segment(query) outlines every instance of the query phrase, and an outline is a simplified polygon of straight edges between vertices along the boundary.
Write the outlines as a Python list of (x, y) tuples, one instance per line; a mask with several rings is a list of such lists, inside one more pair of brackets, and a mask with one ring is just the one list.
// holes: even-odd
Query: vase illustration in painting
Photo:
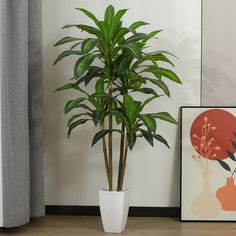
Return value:
[(217, 190), (216, 195), (216, 196), (220, 202), (222, 206), (222, 209), (226, 211), (236, 211), (236, 187), (234, 183), (234, 179), (232, 178), (227, 178), (225, 186), (222, 187)]
[(221, 213), (222, 209), (221, 205), (219, 201), (216, 197), (214, 193), (212, 191), (210, 187), (210, 180), (211, 172), (206, 170), (202, 172), (202, 189), (199, 195), (195, 200), (192, 205), (191, 209), (193, 214), (198, 217), (204, 219), (211, 218), (215, 217)]

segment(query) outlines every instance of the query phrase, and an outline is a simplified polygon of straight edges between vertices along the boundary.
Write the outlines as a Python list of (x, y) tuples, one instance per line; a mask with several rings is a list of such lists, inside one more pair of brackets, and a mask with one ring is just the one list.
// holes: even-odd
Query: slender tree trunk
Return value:
[[(108, 144), (109, 154), (108, 152), (109, 164), (109, 191), (112, 191), (113, 185), (113, 156), (112, 158), (113, 150), (113, 143), (112, 131), (113, 127), (112, 120), (112, 99), (110, 99), (109, 104), (108, 110), (109, 112), (109, 131)], [(111, 98), (112, 96), (112, 80), (109, 85), (109, 94)]]
[[(124, 141), (125, 137), (122, 135), (121, 134), (120, 149), (120, 154), (119, 163), (118, 176), (117, 187), (117, 191), (121, 191), (122, 190), (121, 183), (121, 176), (123, 163), (124, 155)], [(122, 124), (122, 130), (123, 134), (125, 131), (125, 127), (123, 122)]]
[[(106, 140), (104, 136), (102, 140), (103, 144), (103, 153), (105, 165), (107, 179), (108, 181), (108, 187), (110, 184), (109, 173), (109, 169), (108, 158), (107, 153)], [(100, 126), (101, 130), (104, 130), (104, 124), (101, 124)]]
[(124, 176), (125, 174), (126, 164), (128, 149), (128, 142), (126, 139), (125, 143), (125, 147), (124, 156), (122, 168), (121, 174), (120, 187), (118, 191), (122, 191), (123, 185)]

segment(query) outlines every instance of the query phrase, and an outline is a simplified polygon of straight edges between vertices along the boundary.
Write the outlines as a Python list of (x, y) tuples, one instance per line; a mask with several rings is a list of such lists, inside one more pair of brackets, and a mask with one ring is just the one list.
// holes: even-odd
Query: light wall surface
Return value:
[[(183, 85), (177, 85), (167, 81), (171, 92), (171, 100), (166, 97), (161, 98), (152, 104), (147, 111), (168, 111), (179, 121), (179, 107), (183, 105), (200, 105), (200, 90), (201, 86), (200, 79), (201, 49), (201, 2), (197, 0), (152, 0), (142, 1), (126, 0), (118, 1), (101, 0), (97, 1), (79, 0), (61, 0), (53, 1), (43, 0), (43, 44), (44, 90), (44, 126), (45, 144), (44, 142), (46, 205), (98, 205), (98, 190), (107, 184), (105, 174), (101, 145), (97, 144), (94, 148), (90, 148), (93, 136), (96, 131), (91, 125), (81, 126), (71, 137), (68, 141), (66, 125), (68, 117), (64, 116), (62, 111), (67, 100), (76, 96), (70, 92), (52, 93), (55, 89), (70, 79), (72, 75), (74, 59), (70, 58), (53, 67), (52, 64), (56, 57), (65, 47), (60, 49), (51, 47), (55, 42), (66, 35), (83, 35), (78, 30), (72, 29), (61, 30), (62, 25), (77, 23), (92, 23), (83, 14), (75, 10), (74, 7), (81, 7), (94, 11), (99, 18), (103, 17), (104, 8), (111, 3), (118, 9), (123, 8), (130, 8), (124, 19), (124, 24), (128, 25), (141, 19), (151, 24), (142, 31), (151, 31), (155, 29), (166, 29), (159, 35), (160, 39), (151, 43), (152, 50), (167, 50), (177, 55), (180, 59), (173, 59), (175, 66), (174, 70), (183, 81)], [(130, 206), (153, 206), (172, 207), (179, 206), (179, 171), (180, 167), (179, 144), (179, 127), (161, 122), (158, 126), (161, 134), (168, 140), (171, 150), (156, 142), (154, 149), (144, 141), (138, 140), (137, 144), (133, 151), (129, 153), (124, 186), (130, 187)], [(119, 163), (115, 154), (115, 167)], [(118, 146), (114, 151), (118, 152)]]
[(229, 105), (236, 106), (236, 77), (235, 79), (236, 71), (236, 28), (234, 25), (236, 18), (235, 12), (236, 8), (236, 0), (206, 0), (203, 5), (203, 25), (202, 29), (203, 39), (202, 43), (203, 47), (203, 68), (202, 99), (203, 105)]

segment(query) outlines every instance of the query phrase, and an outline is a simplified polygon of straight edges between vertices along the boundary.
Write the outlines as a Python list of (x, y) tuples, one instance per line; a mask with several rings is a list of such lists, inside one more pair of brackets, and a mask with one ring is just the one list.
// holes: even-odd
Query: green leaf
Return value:
[(81, 42), (79, 42), (71, 46), (70, 50), (71, 48), (71, 50), (75, 48), (81, 44), (83, 43)]
[(97, 81), (95, 87), (96, 94), (97, 93), (104, 93), (104, 80), (101, 79)]
[(65, 113), (66, 114), (72, 110), (73, 109), (77, 107), (78, 107), (79, 104), (85, 100), (86, 99), (81, 97), (73, 100), (70, 100), (66, 103), (64, 111)]
[(133, 98), (129, 95), (126, 95), (126, 93), (123, 97), (123, 101), (124, 111), (126, 115), (130, 122), (132, 120), (134, 112), (134, 102)]
[(65, 84), (62, 86), (56, 89), (54, 92), (56, 92), (69, 89), (74, 88), (74, 84), (72, 83), (69, 83)]
[(95, 66), (91, 66), (89, 69), (87, 75), (86, 73), (85, 86), (87, 86), (89, 84), (92, 79), (100, 76), (101, 74), (101, 68)]
[(159, 96), (155, 91), (154, 89), (150, 88), (142, 88), (138, 90), (136, 90), (145, 94), (151, 94), (157, 97)]
[(169, 52), (164, 50), (159, 50), (161, 51), (157, 51), (153, 53), (160, 53), (164, 54), (175, 57), (177, 59), (179, 59), (177, 56), (172, 53)]
[(227, 150), (226, 151), (228, 156), (231, 160), (236, 161), (236, 159), (234, 155), (231, 151)]
[(111, 25), (110, 29), (112, 33), (111, 35), (113, 35), (113, 34), (116, 30), (116, 29), (119, 25), (120, 21), (123, 16), (127, 11), (127, 9), (122, 9), (118, 11), (115, 15)]
[(84, 40), (81, 46), (81, 50), (83, 53), (87, 53), (94, 49), (94, 47), (95, 47), (97, 43), (97, 39), (91, 38), (87, 38), (89, 39)]
[(114, 15), (115, 11), (113, 6), (111, 5), (109, 5), (106, 9), (105, 14), (104, 21), (107, 22), (108, 25), (110, 26), (114, 18)]
[(97, 126), (100, 121), (104, 120), (104, 117), (106, 113), (106, 110), (99, 111), (95, 110), (93, 113), (92, 118), (95, 126)]
[(92, 63), (94, 60), (96, 56), (92, 54), (88, 54), (90, 55), (85, 55), (79, 58), (76, 63), (74, 67), (74, 73), (75, 79), (77, 79), (83, 75)]
[(66, 57), (70, 56), (71, 55), (83, 55), (83, 52), (74, 50), (66, 50), (68, 51), (64, 51), (60, 54), (59, 55), (55, 61), (54, 61), (53, 65), (54, 65)]
[(143, 110), (144, 107), (149, 103), (156, 98), (160, 97), (158, 96), (153, 96), (149, 98), (144, 101), (141, 106), (141, 110)]
[(155, 54), (151, 54), (152, 57), (157, 61), (163, 61), (168, 63), (173, 66), (175, 65), (163, 54), (161, 53), (157, 53)]
[(159, 73), (165, 77), (177, 83), (178, 83), (182, 84), (181, 80), (179, 78), (174, 72), (170, 70), (165, 68), (159, 67)]
[(150, 39), (154, 37), (159, 33), (163, 31), (163, 29), (161, 30), (157, 30), (150, 32), (147, 36), (142, 42), (145, 43)]
[(130, 124), (133, 124), (135, 122), (137, 114), (138, 114), (141, 108), (141, 102), (135, 101), (133, 99), (130, 95), (126, 95), (126, 93), (123, 97), (123, 99), (124, 113), (125, 113), (127, 118), (128, 118)]
[(159, 69), (158, 65), (149, 65), (146, 69), (141, 72), (149, 72), (153, 74), (159, 79), (161, 79), (162, 75), (160, 73), (158, 67)]
[(88, 94), (83, 90), (75, 83), (76, 84), (70, 83), (66, 83), (68, 84), (65, 84), (54, 91), (55, 92), (61, 91), (69, 89), (74, 89), (79, 91), (85, 94)]
[(82, 108), (91, 112), (93, 112), (93, 110), (88, 106), (84, 104), (78, 104), (76, 108)]
[(147, 80), (156, 85), (161, 89), (162, 89), (167, 96), (170, 97), (170, 92), (167, 86), (163, 81), (154, 79), (144, 78)]
[(56, 46), (63, 45), (63, 44), (72, 42), (82, 40), (81, 38), (67, 36), (65, 37), (60, 40), (55, 44), (54, 43), (54, 48)]
[(117, 29), (121, 28), (122, 23), (120, 22), (122, 21), (120, 21), (124, 14), (126, 13), (127, 9), (122, 9), (120, 10), (116, 13), (114, 17), (111, 25), (110, 26), (110, 37), (113, 38), (114, 38), (115, 34), (117, 34)]
[(137, 21), (139, 22), (134, 22), (129, 28), (129, 29), (134, 30), (135, 30), (140, 27), (145, 25), (149, 25), (150, 24), (143, 21)]
[(136, 34), (135, 34), (131, 36), (124, 41), (125, 44), (133, 42), (137, 42), (145, 38), (146, 36), (146, 34), (142, 33), (138, 33)]
[(145, 56), (133, 63), (133, 64), (131, 68), (134, 70), (135, 69), (141, 64), (146, 61), (150, 61), (153, 62), (154, 65), (157, 66), (157, 64), (154, 59), (150, 54), (146, 54), (146, 56)]
[(126, 44), (120, 45), (120, 47), (128, 51), (130, 54), (131, 55), (135, 58), (139, 58), (138, 59), (142, 58), (142, 53), (141, 48), (134, 43), (130, 43)]
[(161, 79), (162, 75), (163, 76), (177, 83), (182, 83), (178, 76), (172, 71), (168, 69), (152, 65), (150, 66), (146, 69), (145, 68), (144, 72), (150, 72), (154, 74), (158, 79)]
[(110, 26), (106, 23), (108, 22), (102, 21), (100, 23), (100, 28), (102, 33), (101, 35), (102, 39), (107, 43), (105, 44), (108, 44), (110, 39)]
[(68, 128), (68, 138), (69, 138), (73, 129), (79, 125), (86, 123), (88, 120), (89, 119), (81, 119), (79, 120), (78, 120), (74, 122), (71, 124), (70, 125)]
[(136, 142), (137, 135), (135, 134), (137, 133), (131, 132), (127, 132), (127, 137), (129, 149), (132, 150)]
[(95, 108), (95, 109), (99, 110), (99, 106), (98, 102), (94, 97), (90, 95), (88, 100)]
[(124, 133), (121, 131), (117, 129), (111, 129), (113, 130), (105, 129), (104, 130), (97, 132), (94, 137), (92, 141), (92, 145), (90, 146), (94, 146), (97, 142), (111, 131), (113, 132), (117, 132), (124, 136)]
[(79, 24), (75, 25), (66, 25), (62, 28), (68, 28), (75, 27), (81, 30), (82, 31), (84, 31), (90, 34), (97, 35), (95, 36), (99, 37), (101, 36), (100, 32), (97, 28), (90, 26), (81, 24), (77, 25)]
[(129, 131), (129, 123), (125, 116), (122, 114), (122, 112), (113, 111), (112, 113), (115, 115), (115, 118), (118, 125), (122, 122), (125, 124), (127, 131)]
[(177, 124), (178, 124), (177, 122), (169, 113), (165, 112), (160, 112), (158, 113), (149, 114), (154, 118), (160, 119), (170, 123)]
[(101, 68), (96, 66), (91, 66), (88, 68), (88, 72), (82, 77), (77, 80), (76, 84), (78, 84), (78, 85), (83, 82), (85, 82), (85, 86), (87, 86), (93, 78), (99, 77), (101, 75), (100, 71), (101, 73)]
[(121, 27), (116, 34), (114, 34), (113, 38), (113, 42), (112, 46), (113, 46), (117, 43), (121, 43), (119, 42), (123, 41), (124, 36), (131, 31), (128, 30), (130, 29), (124, 28), (126, 27)]
[(155, 134), (156, 130), (156, 122), (154, 118), (149, 114), (140, 114), (138, 117), (140, 118), (149, 131), (150, 132), (154, 132)]
[(146, 56), (143, 57), (135, 62), (132, 66), (133, 69), (138, 67), (138, 65), (139, 65), (146, 61), (150, 61), (155, 65), (157, 65), (156, 61), (161, 61), (166, 62), (173, 66), (175, 65), (163, 54), (159, 52), (157, 53), (145, 53)]
[(153, 140), (153, 135), (149, 132), (145, 130), (141, 129), (139, 129), (143, 136), (148, 142), (152, 147), (154, 145)]
[(83, 113), (82, 113), (74, 115), (68, 120), (67, 126), (68, 126), (76, 119), (82, 116), (87, 116), (91, 117), (92, 116), (91, 113), (87, 112)]
[(99, 25), (100, 22), (99, 21), (94, 14), (87, 10), (83, 8), (74, 8), (82, 12), (87, 16), (94, 21), (94, 22), (99, 28), (100, 23)]
[(234, 137), (236, 138), (236, 132), (233, 132)]
[(109, 130), (108, 129), (104, 129), (104, 130), (97, 132), (94, 137), (92, 141), (92, 146), (93, 146), (102, 138), (109, 133)]
[(90, 96), (94, 98), (98, 98), (107, 99), (112, 97), (108, 94), (106, 93), (95, 93)]
[(159, 30), (156, 30), (149, 33), (148, 35), (150, 38), (154, 37), (159, 33), (163, 31), (163, 29)]
[(230, 171), (231, 171), (231, 169), (227, 163), (221, 160), (217, 160), (218, 162), (225, 170)]
[(170, 149), (170, 148), (167, 142), (162, 136), (158, 134), (154, 134), (153, 137), (157, 140), (162, 143)]
[(118, 112), (116, 112), (115, 115), (115, 117), (117, 125), (121, 124), (122, 122), (122, 115)]

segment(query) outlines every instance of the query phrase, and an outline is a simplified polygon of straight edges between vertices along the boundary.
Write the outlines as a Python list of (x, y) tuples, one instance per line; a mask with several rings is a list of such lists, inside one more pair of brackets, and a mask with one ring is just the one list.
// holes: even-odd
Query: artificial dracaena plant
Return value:
[[(64, 110), (66, 115), (72, 111), (78, 112), (71, 117), (68, 122), (68, 138), (71, 134), (72, 130), (87, 122), (93, 122), (95, 126), (100, 128), (92, 140), (92, 145), (96, 144), (98, 141), (102, 141), (106, 173), (110, 192), (113, 188), (113, 133), (116, 132), (120, 135), (120, 148), (117, 191), (122, 191), (123, 181), (125, 172), (128, 149), (132, 150), (136, 142), (136, 138), (144, 138), (147, 142), (153, 146), (154, 140), (158, 140), (168, 147), (168, 143), (157, 131), (156, 121), (159, 119), (176, 124), (175, 120), (168, 112), (150, 113), (143, 113), (145, 106), (158, 97), (165, 95), (170, 97), (170, 93), (168, 87), (165, 82), (165, 78), (177, 83), (182, 83), (177, 75), (171, 70), (167, 68), (159, 66), (159, 62), (166, 63), (169, 67), (174, 65), (167, 57), (174, 55), (164, 51), (158, 51), (152, 52), (148, 51), (148, 41), (161, 32), (161, 30), (156, 30), (147, 34), (138, 32), (139, 27), (147, 25), (145, 21), (138, 21), (127, 27), (123, 26), (121, 19), (128, 9), (122, 9), (115, 13), (114, 7), (110, 5), (106, 8), (105, 15), (103, 20), (98, 20), (95, 15), (85, 9), (75, 8), (83, 13), (93, 21), (94, 26), (81, 24), (67, 25), (62, 28), (69, 28), (74, 27), (89, 34), (89, 38), (83, 38), (67, 36), (57, 42), (54, 46), (58, 46), (70, 43), (72, 44), (69, 50), (62, 52), (55, 61), (54, 64), (71, 55), (77, 57), (74, 67), (74, 75), (72, 80), (68, 83), (60, 87), (56, 91), (71, 89), (78, 91), (78, 97), (67, 102)], [(141, 101), (135, 100), (132, 95), (139, 93), (145, 94), (148, 98)], [(155, 86), (163, 93), (159, 95), (153, 88)], [(87, 86), (92, 86), (93, 93), (88, 92)], [(101, 66), (94, 66), (95, 62)]]

